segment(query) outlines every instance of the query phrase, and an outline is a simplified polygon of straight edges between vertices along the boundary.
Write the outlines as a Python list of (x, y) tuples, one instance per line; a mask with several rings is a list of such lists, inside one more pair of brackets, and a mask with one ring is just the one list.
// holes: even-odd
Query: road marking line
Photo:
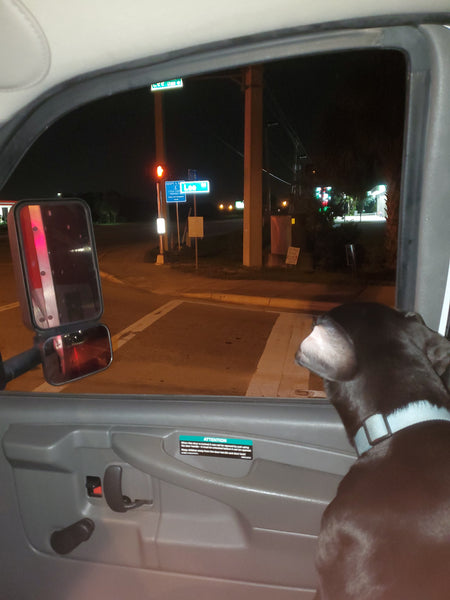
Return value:
[[(137, 334), (142, 332), (158, 320), (183, 303), (183, 300), (172, 300), (143, 317), (113, 336), (111, 337), (113, 352), (114, 352), (136, 336)], [(56, 393), (60, 392), (71, 383), (59, 386), (53, 386), (45, 382), (33, 390), (35, 392)]]
[(110, 274), (103, 271), (99, 271), (101, 278), (102, 278), (108, 281), (122, 285), (125, 285), (125, 282)]
[(300, 343), (311, 332), (312, 318), (307, 316), (294, 313), (281, 313), (275, 323), (267, 340), (265, 348), (246, 392), (246, 396), (259, 397), (298, 397), (297, 389), (308, 389), (309, 377), (309, 371), (294, 362), (295, 353)]
[(15, 302), (1, 306), (0, 307), (0, 312), (1, 312), (15, 308), (20, 307), (19, 302)]

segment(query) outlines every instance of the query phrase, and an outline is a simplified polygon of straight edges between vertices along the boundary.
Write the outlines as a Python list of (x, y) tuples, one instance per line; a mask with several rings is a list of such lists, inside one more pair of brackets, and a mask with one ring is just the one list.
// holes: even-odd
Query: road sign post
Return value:
[[(210, 193), (210, 184), (209, 180), (192, 180), (180, 182), (180, 191), (186, 194), (193, 194), (194, 198), (194, 218), (197, 218), (196, 205), (196, 194), (205, 194)], [(203, 233), (201, 236), (191, 236), (189, 232), (189, 237), (194, 237), (195, 241), (195, 249), (196, 269), (198, 269), (198, 237), (203, 237)], [(192, 170), (190, 171), (196, 175), (197, 175), (196, 171)], [(202, 229), (203, 227), (203, 219), (202, 221)], [(189, 227), (190, 230), (190, 224)]]
[(179, 219), (179, 215), (178, 202), (186, 202), (186, 194), (180, 191), (180, 187), (181, 181), (166, 181), (165, 184), (166, 197), (166, 201), (168, 204), (175, 203), (176, 207), (177, 233), (178, 244), (178, 248), (179, 252), (181, 248), (180, 234)]
[[(164, 122), (163, 115), (163, 105), (162, 94), (156, 93), (154, 102), (155, 130), (156, 157), (158, 161), (165, 163), (166, 159), (165, 150)], [(183, 87), (183, 80), (180, 78), (151, 84), (150, 88), (151, 92), (157, 92), (163, 90), (178, 89)], [(164, 187), (161, 191), (158, 187), (158, 210), (161, 212), (159, 218), (163, 218), (167, 220), (167, 206), (164, 191)], [(163, 241), (163, 249), (168, 250), (168, 236), (166, 230)], [(164, 255), (160, 253), (158, 264), (164, 264)], [(160, 240), (163, 238), (160, 235)]]
[(199, 237), (203, 238), (204, 234), (203, 217), (193, 216), (195, 217), (188, 217), (188, 226), (189, 236), (195, 240), (195, 266), (198, 270), (198, 244), (197, 242)]

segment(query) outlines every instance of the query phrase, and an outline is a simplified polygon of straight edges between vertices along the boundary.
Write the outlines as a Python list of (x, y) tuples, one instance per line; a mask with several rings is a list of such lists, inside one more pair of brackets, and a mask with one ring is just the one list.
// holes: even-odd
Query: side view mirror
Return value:
[(53, 385), (60, 385), (106, 369), (112, 361), (111, 341), (108, 328), (101, 323), (90, 327), (53, 336), (44, 340), (41, 353), (44, 376), (47, 382)]
[(107, 327), (99, 322), (103, 312), (103, 304), (99, 272), (91, 218), (88, 205), (80, 199), (21, 200), (11, 210), (8, 216), (8, 231), (23, 320), (25, 325), (36, 332), (36, 341), (40, 349), (44, 375), (49, 384), (59, 385), (100, 371), (108, 367), (112, 360), (111, 340)]
[(65, 200), (21, 201), (14, 206), (8, 216), (8, 230), (18, 286), (23, 319), (28, 328), (38, 331), (42, 331), (81, 322), (98, 320), (102, 316), (103, 309), (100, 283), (94, 239), (89, 210), (88, 206), (83, 201), (74, 199)]

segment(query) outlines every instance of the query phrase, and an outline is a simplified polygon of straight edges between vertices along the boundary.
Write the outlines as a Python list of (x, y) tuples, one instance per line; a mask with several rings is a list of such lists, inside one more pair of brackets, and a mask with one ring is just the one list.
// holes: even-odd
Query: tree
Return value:
[(330, 98), (329, 108), (323, 115), (320, 137), (322, 144), (317, 150), (315, 161), (324, 181), (351, 196), (357, 204), (365, 198), (367, 191), (377, 184), (385, 183), (387, 187), (387, 217), (385, 247), (385, 265), (390, 268), (395, 268), (397, 243), (405, 98), (406, 68), (404, 57), (397, 51), (381, 51), (348, 52), (348, 63), (336, 72), (335, 98)]

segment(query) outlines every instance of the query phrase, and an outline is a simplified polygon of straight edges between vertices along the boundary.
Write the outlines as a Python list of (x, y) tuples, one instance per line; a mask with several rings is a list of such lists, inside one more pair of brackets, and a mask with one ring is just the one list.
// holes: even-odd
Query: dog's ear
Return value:
[(296, 355), (296, 362), (312, 371), (328, 381), (347, 381), (353, 378), (357, 371), (357, 360), (353, 343), (343, 328), (329, 317), (316, 325), (311, 333), (302, 343)]
[(402, 313), (404, 317), (408, 320), (413, 321), (422, 325), (426, 326), (424, 320), (420, 314), (416, 312), (411, 311), (407, 311)]
[(416, 313), (409, 312), (403, 314), (409, 323), (410, 337), (414, 344), (426, 355), (434, 370), (441, 379), (447, 390), (450, 392), (450, 341), (434, 331), (428, 328), (420, 315)]

